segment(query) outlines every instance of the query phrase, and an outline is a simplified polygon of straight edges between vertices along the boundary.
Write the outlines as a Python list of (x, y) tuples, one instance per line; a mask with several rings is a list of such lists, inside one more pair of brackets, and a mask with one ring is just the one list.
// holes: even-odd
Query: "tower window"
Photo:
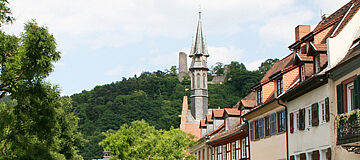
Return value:
[(197, 74), (196, 82), (197, 86), (197, 88), (201, 88), (200, 83), (200, 74)]
[(204, 72), (203, 77), (203, 88), (206, 88), (206, 74)]

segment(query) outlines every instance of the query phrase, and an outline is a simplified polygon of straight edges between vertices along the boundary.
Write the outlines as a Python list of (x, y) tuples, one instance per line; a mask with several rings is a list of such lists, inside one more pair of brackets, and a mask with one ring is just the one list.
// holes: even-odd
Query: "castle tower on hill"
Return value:
[(190, 97), (191, 103), (191, 114), (196, 122), (205, 119), (206, 114), (208, 114), (208, 89), (207, 76), (208, 70), (207, 63), (207, 59), (209, 56), (206, 44), (203, 37), (201, 17), (201, 12), (199, 12), (199, 16), (197, 30), (194, 44), (192, 46), (189, 56), (192, 60), (191, 59), (191, 64), (189, 69), (190, 73), (191, 83), (191, 93)]

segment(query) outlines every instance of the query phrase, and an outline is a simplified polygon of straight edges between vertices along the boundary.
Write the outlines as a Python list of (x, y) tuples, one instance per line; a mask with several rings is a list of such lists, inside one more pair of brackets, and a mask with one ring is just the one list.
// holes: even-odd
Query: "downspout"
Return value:
[(285, 112), (286, 118), (285, 117), (286, 129), (286, 144), (287, 158), (285, 159), (289, 160), (289, 149), (288, 134), (289, 130), (288, 127), (289, 129), (288, 124), (288, 116), (287, 118), (288, 114), (287, 107), (285, 104), (280, 103), (280, 101), (281, 100), (277, 99), (278, 104), (284, 107), (285, 108)]
[(248, 137), (247, 135), (248, 141), (248, 151), (249, 155), (247, 156), (249, 156), (249, 160), (251, 160), (251, 155), (250, 150), (251, 152), (250, 145), (250, 134), (249, 136), (250, 130), (249, 132), (250, 128), (248, 121), (243, 118), (245, 117), (242, 117), (242, 119), (248, 126)]

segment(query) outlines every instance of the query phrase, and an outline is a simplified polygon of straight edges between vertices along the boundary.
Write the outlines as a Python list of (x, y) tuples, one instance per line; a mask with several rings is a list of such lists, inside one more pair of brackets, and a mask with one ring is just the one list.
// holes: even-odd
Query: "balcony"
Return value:
[(356, 110), (358, 111), (353, 111), (349, 113), (345, 113), (337, 116), (336, 118), (337, 130), (337, 145), (341, 146), (345, 149), (350, 152), (353, 152), (357, 154), (360, 154), (360, 110)]

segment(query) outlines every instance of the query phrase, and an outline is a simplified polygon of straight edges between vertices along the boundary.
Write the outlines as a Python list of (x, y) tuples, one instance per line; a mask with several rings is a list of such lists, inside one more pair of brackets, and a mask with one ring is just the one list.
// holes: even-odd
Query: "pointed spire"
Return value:
[(207, 57), (209, 56), (206, 47), (206, 43), (205, 45), (202, 31), (201, 12), (201, 9), (199, 12), (199, 16), (197, 30), (195, 39), (195, 43), (193, 45), (189, 56), (191, 57), (195, 55), (203, 55)]

